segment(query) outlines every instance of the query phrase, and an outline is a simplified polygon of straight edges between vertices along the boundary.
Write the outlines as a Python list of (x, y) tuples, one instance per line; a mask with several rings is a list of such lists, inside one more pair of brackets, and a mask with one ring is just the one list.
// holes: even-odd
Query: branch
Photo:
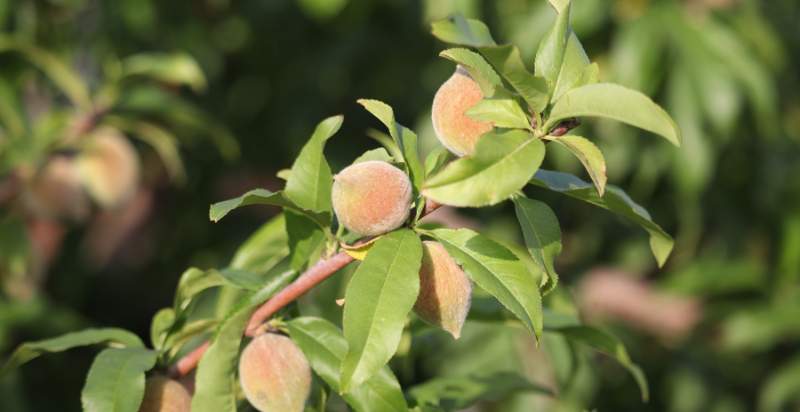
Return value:
[[(300, 297), (317, 285), (337, 272), (342, 268), (354, 260), (351, 256), (342, 251), (328, 258), (319, 261), (302, 274), (293, 282), (273, 296), (256, 310), (251, 316), (244, 335), (251, 337), (255, 335), (265, 321), (281, 309)], [(210, 342), (206, 341), (189, 353), (181, 358), (170, 368), (169, 373), (172, 377), (182, 377), (190, 373), (199, 363), (203, 355), (210, 346)], [(443, 205), (428, 200), (423, 216), (431, 213)]]
[(555, 128), (550, 131), (549, 135), (557, 137), (562, 136), (569, 132), (571, 130), (577, 127), (581, 124), (579, 119), (575, 118), (570, 118), (572, 119), (567, 119), (559, 123)]

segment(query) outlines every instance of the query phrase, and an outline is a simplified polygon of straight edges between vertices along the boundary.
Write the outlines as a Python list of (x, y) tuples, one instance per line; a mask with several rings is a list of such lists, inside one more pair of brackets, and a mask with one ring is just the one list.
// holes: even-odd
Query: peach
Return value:
[(404, 172), (384, 161), (373, 160), (354, 164), (344, 169), (334, 177), (332, 192), (332, 204), (339, 222), (350, 231), (363, 236), (373, 236), (388, 232), (402, 225), (409, 215), (412, 195), (412, 190), (409, 178)]
[(472, 287), (471, 282), (461, 268), (440, 243), (426, 240), (423, 244), (423, 256), (420, 271), (420, 291), (414, 309), (418, 316), (424, 320), (449, 332), (454, 338), (458, 339), (470, 307)]
[(76, 162), (72, 157), (58, 155), (51, 157), (33, 178), (24, 196), (27, 206), (37, 215), (41, 217), (77, 221), (81, 221), (88, 217), (90, 210), (90, 204), (82, 185), (79, 169)]
[(239, 375), (241, 384), (247, 399), (253, 407), (262, 412), (302, 412), (310, 392), (311, 384), (311, 372), (309, 364), (303, 353), (287, 336), (271, 333), (266, 333), (256, 337), (250, 342), (242, 353), (239, 363)]
[(139, 412), (190, 412), (191, 408), (191, 396), (184, 386), (177, 381), (163, 376), (153, 376), (146, 380), (144, 397), (140, 406)]
[(103, 207), (115, 207), (127, 200), (135, 191), (138, 185), (140, 171), (139, 162), (135, 149), (127, 139), (115, 129), (108, 127), (103, 127), (89, 135), (87, 144), (82, 151), (78, 160), (84, 186), (96, 201)]
[(492, 130), (493, 126), (491, 122), (478, 121), (466, 115), (465, 112), (477, 104), (484, 96), (478, 84), (474, 81), (463, 67), (458, 66), (454, 74), (444, 83), (440, 87), (434, 97), (432, 109), (432, 120), (435, 133), (440, 142), (453, 153), (459, 156), (469, 155), (473, 154), (478, 140), (482, 135)]

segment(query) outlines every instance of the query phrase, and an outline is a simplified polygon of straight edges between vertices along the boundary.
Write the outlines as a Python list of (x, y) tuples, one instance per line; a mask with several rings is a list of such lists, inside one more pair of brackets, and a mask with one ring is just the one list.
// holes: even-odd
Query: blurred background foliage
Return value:
[[(152, 315), (169, 301), (179, 274), (188, 266), (217, 267), (227, 262), (237, 246), (275, 211), (258, 207), (241, 211), (217, 226), (207, 222), (208, 204), (258, 186), (275, 189), (282, 184), (274, 175), (289, 164), (319, 119), (335, 113), (346, 114), (344, 129), (326, 151), (336, 171), (372, 145), (365, 132), (376, 125), (354, 102), (357, 97), (374, 97), (393, 105), (400, 121), (418, 131), (426, 151), (435, 146), (429, 114), (433, 94), (454, 68), (436, 55), (443, 47), (428, 34), (428, 22), (457, 12), (486, 21), (500, 41), (517, 43), (529, 64), (554, 13), (545, 0), (202, 0), (189, 2), (65, 0), (0, 0), (0, 281), (0, 351), (6, 353), (19, 341), (42, 338), (89, 325), (118, 325), (146, 336)], [(676, 249), (664, 270), (657, 270), (641, 231), (590, 207), (540, 191), (529, 193), (553, 206), (563, 227), (565, 247), (559, 263), (563, 289), (546, 303), (556, 311), (578, 311), (590, 321), (612, 327), (647, 374), (653, 395), (649, 404), (640, 404), (635, 385), (621, 368), (548, 335), (540, 349), (514, 329), (472, 318), (458, 343), (432, 332), (415, 335), (412, 348), (393, 363), (403, 385), (416, 386), (433, 373), (452, 377), (452, 390), (483, 397), (482, 410), (512, 411), (553, 410), (779, 411), (800, 408), (800, 79), (800, 4), (795, 0), (575, 0), (572, 23), (603, 78), (642, 90), (666, 107), (682, 128), (685, 142), (680, 150), (620, 125), (593, 121), (575, 133), (595, 137), (609, 164), (609, 181), (623, 187), (677, 238)], [(80, 387), (91, 353), (78, 351), (37, 361), (0, 385), (3, 411), (78, 410)], [(500, 240), (519, 240), (508, 204), (482, 211), (440, 211), (439, 220), (483, 227)], [(341, 295), (339, 281), (329, 281), (299, 308), (306, 313), (338, 311), (332, 300)], [(547, 167), (582, 174), (578, 161), (552, 147)], [(504, 390), (482, 393), (478, 379), (459, 386), (460, 378), (478, 375), (507, 383)], [(559, 393), (557, 402), (508, 376), (513, 371)]]

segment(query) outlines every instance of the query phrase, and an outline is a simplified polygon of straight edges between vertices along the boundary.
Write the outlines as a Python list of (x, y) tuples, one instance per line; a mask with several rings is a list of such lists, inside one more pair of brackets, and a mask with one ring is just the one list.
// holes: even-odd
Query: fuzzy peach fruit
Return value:
[(309, 364), (303, 353), (287, 336), (271, 333), (265, 333), (254, 338), (247, 346), (240, 357), (239, 366), (239, 375), (241, 384), (247, 399), (253, 407), (262, 412), (302, 412), (310, 392), (311, 384), (311, 373)]
[(424, 320), (449, 332), (454, 338), (458, 339), (470, 307), (472, 287), (471, 282), (461, 268), (440, 243), (426, 240), (423, 244), (423, 257), (420, 272), (420, 291), (414, 309), (417, 314)]
[(478, 140), (482, 135), (492, 130), (493, 126), (491, 122), (477, 121), (464, 113), (477, 104), (484, 96), (478, 84), (474, 81), (463, 67), (458, 66), (454, 74), (444, 83), (440, 86), (433, 100), (432, 113), (432, 120), (435, 133), (440, 142), (449, 150), (459, 156), (469, 155), (473, 154)]
[(401, 170), (384, 161), (365, 161), (347, 167), (335, 176), (332, 191), (332, 204), (339, 222), (349, 230), (362, 236), (372, 236), (388, 232), (400, 226), (409, 217), (412, 191), (409, 177)]

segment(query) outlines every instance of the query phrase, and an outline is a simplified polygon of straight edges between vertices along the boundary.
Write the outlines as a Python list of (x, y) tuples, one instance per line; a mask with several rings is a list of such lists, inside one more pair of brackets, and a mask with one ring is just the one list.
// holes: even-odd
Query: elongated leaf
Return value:
[(239, 247), (233, 257), (229, 265), (231, 268), (251, 271), (255, 273), (265, 273), (274, 266), (289, 253), (288, 242), (288, 237), (285, 227), (285, 216), (281, 214), (273, 218), (263, 225), (243, 243)]
[(141, 348), (145, 346), (139, 337), (128, 331), (116, 328), (103, 328), (99, 329), (89, 329), (65, 334), (55, 338), (24, 343), (17, 347), (0, 371), (1, 377), (10, 371), (36, 358), (45, 353), (57, 353), (77, 347), (101, 344), (115, 344), (133, 348)]
[(174, 53), (170, 54), (162, 53), (143, 53), (130, 56), (122, 61), (122, 72), (123, 76), (143, 76), (155, 79), (170, 84), (187, 85), (196, 91), (203, 91), (206, 87), (206, 79), (201, 69), (195, 60), (189, 55), (185, 53)]
[(466, 19), (460, 15), (456, 15), (449, 18), (433, 22), (431, 26), (431, 31), (434, 36), (443, 42), (471, 47), (490, 46), (496, 44), (488, 28), (483, 22), (473, 19)]
[(380, 161), (391, 163), (395, 161), (385, 148), (379, 148), (375, 149), (369, 150), (354, 160), (352, 164), (375, 160)]
[(90, 93), (87, 85), (80, 77), (77, 73), (56, 56), (25, 41), (11, 36), (0, 34), (0, 52), (13, 50), (18, 52), (27, 58), (29, 62), (42, 71), (76, 106), (80, 106), (86, 108), (90, 107)]
[(543, 324), (541, 296), (537, 283), (538, 278), (529, 272), (529, 268), (512, 252), (498, 243), (469, 229), (436, 229), (427, 233), (442, 243), (448, 252), (463, 268), (473, 281), (493, 296), (519, 319), (537, 338), (541, 336)]
[(319, 213), (324, 216), (323, 222), (328, 223), (331, 217), (331, 187), (333, 182), (332, 173), (323, 153), (325, 142), (339, 130), (343, 121), (343, 116), (333, 116), (320, 122), (309, 140), (300, 152), (293, 165), (284, 190), (285, 196), (301, 208)]
[(440, 172), (427, 180), (423, 193), (427, 197), (443, 204), (462, 207), (466, 206), (477, 207), (496, 204), (504, 200), (523, 187), (534, 174), (543, 160), (545, 150), (542, 141), (523, 131), (516, 130), (501, 133), (489, 132), (478, 140), (475, 154), (471, 157), (464, 157), (449, 164)]
[(597, 64), (591, 64), (589, 59), (582, 45), (577, 37), (574, 33), (570, 33), (564, 54), (562, 63), (551, 101), (555, 102), (561, 98), (566, 92), (574, 88), (589, 84), (596, 83), (599, 75), (599, 68)]
[(522, 197), (514, 197), (514, 201), (516, 214), (524, 237), (526, 246), (529, 253), (547, 276), (547, 282), (544, 287), (544, 291), (550, 291), (555, 288), (558, 281), (558, 275), (554, 266), (554, 260), (560, 253), (562, 249), (560, 228), (558, 220), (553, 211), (545, 203), (535, 200)]
[(236, 412), (236, 393), (238, 385), (236, 378), (237, 363), (241, 341), (250, 316), (254, 309), (253, 305), (244, 305), (222, 323), (211, 344), (199, 363), (196, 374), (195, 392), (192, 401), (192, 412)]
[(502, 401), (512, 394), (528, 392), (552, 395), (550, 390), (534, 384), (518, 374), (510, 372), (496, 372), (491, 374), (470, 376), (438, 377), (416, 386), (412, 387), (409, 391), (410, 396), (416, 400), (417, 404), (429, 407), (442, 407), (448, 410), (461, 410), (469, 407), (479, 401)]
[(495, 127), (506, 128), (527, 129), (531, 129), (530, 120), (528, 116), (515, 100), (511, 99), (484, 99), (466, 111), (467, 115), (477, 120), (493, 122)]
[(599, 148), (589, 140), (583, 137), (572, 135), (564, 135), (553, 140), (563, 146), (578, 158), (588, 173), (601, 197), (604, 195), (607, 178), (605, 158)]
[(288, 238), (290, 265), (291, 268), (299, 271), (303, 269), (324, 244), (325, 234), (312, 220), (300, 214), (288, 210), (284, 212), (285, 218), (286, 231)]
[(256, 205), (267, 205), (276, 206), (292, 210), (306, 216), (323, 228), (326, 227), (329, 217), (324, 213), (317, 213), (302, 208), (292, 201), (287, 198), (284, 192), (274, 192), (264, 189), (253, 189), (236, 198), (230, 199), (213, 204), (210, 208), (209, 213), (210, 220), (217, 222), (233, 210), (243, 206)]
[(379, 371), (394, 354), (398, 346), (405, 321), (416, 300), (419, 289), (419, 271), (422, 255), (422, 244), (416, 234), (406, 228), (385, 235), (379, 239), (371, 249), (352, 277), (346, 291), (343, 319), (344, 335), (348, 343), (348, 352), (342, 363), (341, 373), (340, 390), (345, 393), (358, 386)]
[(486, 59), (527, 103), (533, 111), (539, 113), (543, 111), (547, 105), (549, 95), (547, 82), (543, 77), (535, 76), (527, 69), (522, 59), (520, 51), (516, 46), (510, 45), (492, 47), (481, 47), (480, 52)]
[(460, 65), (465, 68), (469, 74), (479, 85), (484, 96), (489, 97), (493, 96), (497, 88), (502, 86), (502, 81), (498, 74), (486, 60), (479, 54), (467, 49), (461, 48), (453, 48), (442, 51), (439, 55)]
[(81, 401), (84, 412), (137, 412), (144, 395), (145, 383), (145, 372), (151, 369), (155, 364), (158, 354), (157, 352), (140, 348), (130, 348), (120, 349), (110, 348), (103, 351), (96, 357), (89, 371), (81, 396)]
[(531, 181), (532, 184), (567, 195), (605, 209), (622, 216), (638, 224), (650, 234), (650, 247), (659, 265), (662, 266), (671, 253), (674, 242), (670, 235), (665, 232), (660, 226), (653, 222), (648, 212), (641, 206), (636, 203), (620, 188), (613, 186), (608, 186), (603, 197), (599, 197), (596, 191), (592, 185), (572, 175), (566, 173), (543, 170), (539, 170)]
[(545, 126), (545, 130), (550, 130), (562, 120), (575, 117), (602, 117), (620, 121), (660, 135), (668, 140), (676, 146), (680, 145), (680, 131), (674, 121), (663, 109), (642, 93), (612, 83), (599, 83), (587, 85), (571, 90), (563, 95), (554, 105)]
[(154, 315), (151, 324), (151, 328), (150, 337), (153, 348), (159, 350), (163, 349), (166, 340), (169, 332), (176, 320), (176, 311), (172, 308), (163, 308)]
[(178, 139), (172, 132), (153, 123), (142, 121), (130, 121), (120, 116), (107, 116), (104, 123), (109, 123), (134, 136), (145, 142), (153, 148), (160, 158), (171, 178), (182, 183), (185, 179), (185, 169), (178, 148)]
[(587, 326), (571, 326), (567, 327), (553, 329), (571, 340), (587, 345), (596, 350), (613, 358), (629, 371), (639, 387), (643, 401), (649, 400), (649, 391), (647, 381), (645, 376), (641, 369), (631, 360), (629, 355), (622, 342), (614, 336), (598, 329)]
[(223, 285), (225, 282), (224, 278), (216, 272), (210, 271), (206, 271), (196, 268), (188, 268), (181, 276), (176, 289), (173, 307), (177, 315), (185, 310), (189, 305), (193, 297), (198, 294), (207, 289)]
[(535, 60), (535, 71), (536, 75), (544, 77), (548, 84), (550, 92), (554, 91), (558, 76), (561, 70), (568, 39), (571, 32), (570, 25), (570, 3), (568, 0), (558, 11), (557, 17), (553, 26), (542, 41), (537, 52)]
[[(341, 364), (348, 351), (348, 345), (339, 328), (326, 320), (320, 318), (306, 317), (300, 317), (292, 320), (287, 324), (292, 340), (297, 343), (308, 359), (314, 371), (335, 391), (340, 391), (339, 377)], [(408, 408), (400, 385), (388, 366), (383, 366), (377, 373), (361, 385), (342, 396), (346, 401), (356, 412), (385, 411), (405, 412)]]
[(417, 142), (417, 137), (415, 133), (397, 122), (392, 108), (388, 105), (378, 100), (368, 99), (359, 99), (358, 103), (382, 122), (388, 130), (391, 136), (401, 150), (403, 155), (403, 160), (407, 168), (407, 171), (410, 176), (416, 192), (418, 192), (424, 179), (424, 170), (419, 157)]
[(784, 411), (791, 401), (796, 400), (800, 397), (800, 357), (794, 357), (775, 370), (765, 381), (760, 392), (758, 404), (758, 410), (762, 412), (777, 412)]

